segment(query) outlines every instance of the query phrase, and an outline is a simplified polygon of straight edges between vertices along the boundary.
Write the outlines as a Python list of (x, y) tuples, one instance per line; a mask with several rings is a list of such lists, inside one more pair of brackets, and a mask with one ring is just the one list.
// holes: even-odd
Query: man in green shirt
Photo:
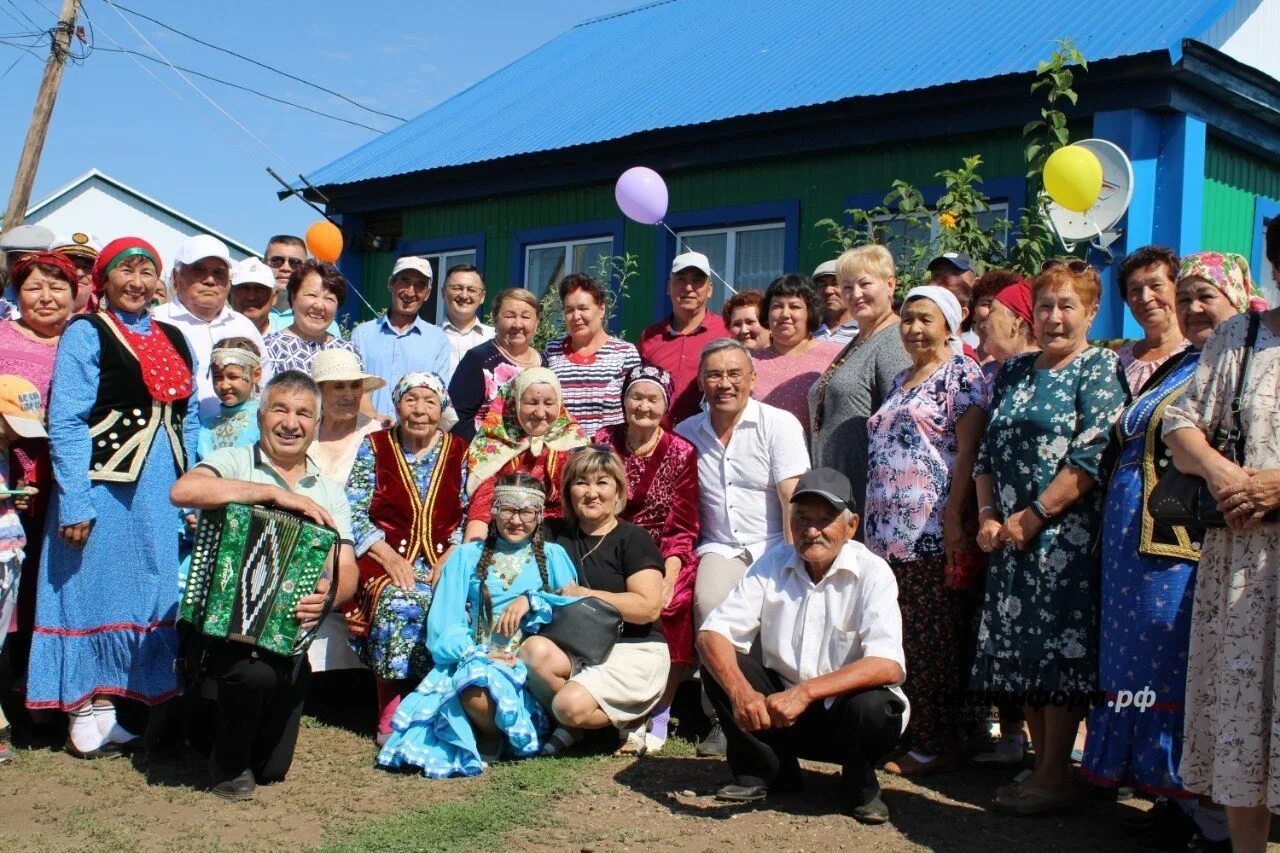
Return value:
[[(252, 447), (219, 449), (174, 483), (169, 496), (176, 506), (215, 510), (231, 503), (272, 506), (295, 512), (339, 532), (339, 585), (335, 594), (335, 607), (353, 596), (358, 574), (352, 541), (350, 509), (342, 486), (324, 478), (305, 454), (317, 431), (321, 392), (309, 376), (297, 371), (286, 371), (273, 377), (266, 387), (258, 413), (260, 441)], [(283, 781), (292, 760), (310, 670), (304, 657), (294, 678), (295, 660), (234, 642), (211, 640), (206, 651), (207, 671), (217, 688), (217, 720), (210, 766), (212, 792), (230, 800), (252, 799), (256, 785)], [(323, 577), (315, 592), (300, 599), (295, 614), (304, 628), (318, 625), (330, 579)]]

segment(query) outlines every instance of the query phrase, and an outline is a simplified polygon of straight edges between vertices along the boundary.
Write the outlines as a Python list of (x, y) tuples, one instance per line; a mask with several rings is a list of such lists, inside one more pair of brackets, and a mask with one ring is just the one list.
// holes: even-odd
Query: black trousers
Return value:
[[(841, 786), (852, 808), (869, 803), (881, 790), (875, 774), (875, 767), (891, 752), (901, 737), (903, 701), (884, 687), (838, 696), (828, 709), (823, 701), (813, 702), (791, 727), (753, 732), (740, 730), (727, 694), (710, 672), (704, 668), (704, 686), (727, 738), (727, 759), (739, 785), (760, 785), (798, 774), (798, 757), (842, 765)], [(765, 696), (788, 689), (781, 677), (756, 659), (738, 652), (737, 663), (749, 685)]]
[(296, 679), (292, 677), (296, 661), (239, 644), (214, 640), (208, 649), (208, 675), (216, 684), (216, 732), (209, 764), (213, 785), (233, 779), (249, 768), (260, 785), (284, 780), (293, 759), (310, 671), (305, 658)]

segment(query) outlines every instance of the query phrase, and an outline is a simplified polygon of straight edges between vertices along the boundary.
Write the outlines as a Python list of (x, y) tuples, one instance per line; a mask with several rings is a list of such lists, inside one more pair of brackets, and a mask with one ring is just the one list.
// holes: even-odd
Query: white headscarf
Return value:
[(950, 332), (949, 341), (951, 350), (957, 354), (963, 353), (963, 344), (960, 339), (963, 311), (956, 297), (949, 290), (937, 285), (922, 285), (912, 288), (906, 295), (903, 302), (903, 311), (914, 298), (926, 298), (935, 303), (944, 317)]

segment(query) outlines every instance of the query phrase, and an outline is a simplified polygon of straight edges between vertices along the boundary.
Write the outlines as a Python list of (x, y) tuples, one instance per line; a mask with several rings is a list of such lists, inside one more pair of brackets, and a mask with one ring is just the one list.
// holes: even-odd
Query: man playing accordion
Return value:
[[(303, 634), (317, 625), (327, 606), (339, 606), (353, 596), (358, 574), (352, 541), (350, 507), (341, 486), (322, 477), (305, 452), (316, 435), (320, 406), (319, 389), (309, 377), (296, 370), (279, 373), (267, 384), (258, 413), (260, 440), (252, 447), (218, 449), (176, 482), (169, 495), (176, 506), (216, 512), (234, 504), (288, 511), (338, 533), (338, 583), (331, 601), (327, 601), (330, 583), (328, 570), (320, 577), (315, 591), (298, 599), (294, 615)], [(251, 644), (205, 636), (204, 674), (217, 688), (217, 720), (210, 763), (211, 787), (215, 794), (233, 800), (251, 799), (257, 785), (283, 781), (292, 761), (310, 671), (304, 655), (285, 656)], [(268, 535), (255, 547), (259, 554), (273, 544)]]

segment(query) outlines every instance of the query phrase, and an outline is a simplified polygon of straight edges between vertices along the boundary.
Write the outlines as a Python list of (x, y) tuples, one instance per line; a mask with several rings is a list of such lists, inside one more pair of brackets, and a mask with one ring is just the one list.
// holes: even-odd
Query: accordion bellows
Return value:
[(302, 653), (315, 635), (315, 630), (303, 631), (294, 614), (299, 599), (315, 591), (337, 541), (337, 533), (292, 513), (265, 507), (229, 504), (221, 509), (201, 511), (194, 537), (191, 565), (179, 617), (207, 636), (248, 644), (286, 657)]

